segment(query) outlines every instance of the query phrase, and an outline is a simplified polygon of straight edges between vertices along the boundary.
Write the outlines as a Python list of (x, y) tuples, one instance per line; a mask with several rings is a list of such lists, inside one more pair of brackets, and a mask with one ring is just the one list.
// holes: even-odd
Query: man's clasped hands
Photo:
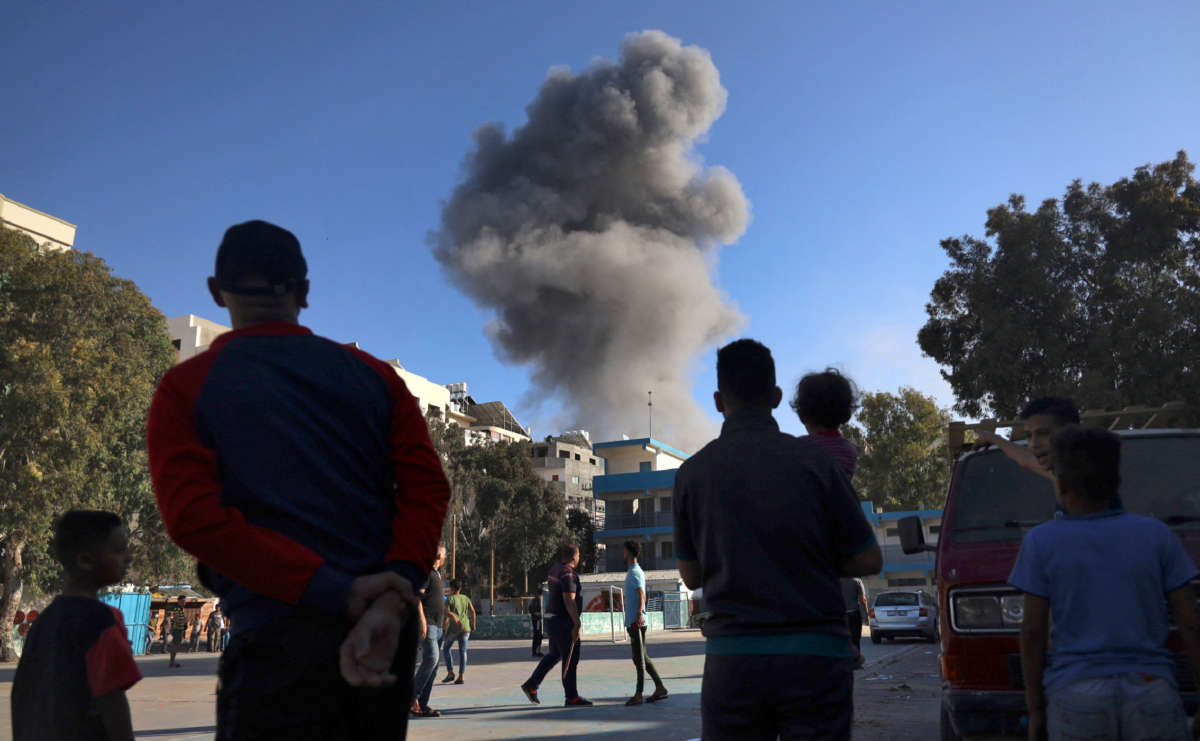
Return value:
[(398, 680), (391, 670), (404, 628), (420, 607), (410, 581), (392, 572), (383, 572), (355, 578), (351, 585), (345, 611), (355, 623), (340, 648), (340, 671), (347, 684), (358, 687), (376, 687), (392, 685)]

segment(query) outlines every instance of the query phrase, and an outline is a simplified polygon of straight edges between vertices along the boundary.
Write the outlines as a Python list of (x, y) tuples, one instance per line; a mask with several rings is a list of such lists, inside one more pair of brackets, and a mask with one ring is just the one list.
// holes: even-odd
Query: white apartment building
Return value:
[(8, 198), (0, 193), (0, 225), (6, 228), (22, 232), (35, 240), (42, 248), (62, 251), (71, 249), (75, 241), (76, 225), (54, 216)]
[(563, 496), (567, 508), (579, 510), (588, 514), (594, 527), (598, 530), (604, 526), (605, 502), (594, 497), (593, 484), (594, 478), (604, 474), (604, 461), (593, 452), (590, 437), (584, 429), (565, 433), (560, 436), (552, 436), (533, 444), (531, 450), (535, 472)]

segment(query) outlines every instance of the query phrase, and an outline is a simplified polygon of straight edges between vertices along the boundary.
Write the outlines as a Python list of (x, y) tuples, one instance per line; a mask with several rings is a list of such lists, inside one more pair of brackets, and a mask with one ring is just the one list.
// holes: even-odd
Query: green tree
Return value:
[(947, 368), (942, 373), (957, 395), (956, 410), (968, 416), (1014, 416), (1029, 398), (1052, 394), (1071, 396), (1084, 408), (1114, 408), (1132, 404), (1158, 404), (1183, 398), (1195, 411), (1200, 400), (1200, 324), (1200, 189), (1185, 151), (1170, 161), (1136, 168), (1133, 175), (1106, 186), (1073, 181), (1061, 200), (1046, 199), (1036, 211), (1028, 212), (1020, 194), (987, 212), (985, 240), (967, 235), (940, 242), (952, 265), (935, 284), (926, 308), (929, 318), (917, 336), (922, 351)]
[[(26, 583), (47, 591), (57, 586), (59, 573), (47, 550), (53, 518), (67, 509), (82, 507), (115, 511), (129, 523), (134, 559), (129, 579), (140, 582), (187, 575), (191, 562), (168, 541), (150, 490), (144, 444), (145, 417), (156, 382), (175, 360), (164, 318), (132, 282), (115, 276), (100, 258), (82, 251), (42, 251), (26, 235), (0, 228), (0, 548), (0, 577), (5, 591), (0, 603), (0, 625), (10, 625)], [(0, 658), (11, 657), (10, 632), (0, 629)]]
[(456, 544), (454, 575), (478, 594), (483, 594), (491, 582), (493, 552), (495, 557), (495, 580), (497, 596), (513, 596), (527, 592), (529, 583), (537, 583), (552, 560), (555, 549), (567, 538), (565, 503), (533, 470), (530, 444), (526, 443), (505, 443), (468, 446), (462, 443), (462, 430), (453, 425), (430, 420), (431, 430), (452, 487), (452, 499), (445, 538), (446, 544)]
[(597, 551), (595, 540), (595, 529), (590, 515), (582, 510), (572, 509), (567, 511), (567, 529), (572, 539), (576, 542), (580, 549), (580, 561), (579, 572), (584, 573), (590, 573), (595, 570)]
[(863, 394), (859, 410), (852, 424), (844, 430), (845, 435), (860, 451), (854, 481), (859, 494), (890, 511), (908, 511), (941, 506), (948, 482), (949, 470), (944, 449), (944, 430), (951, 417), (947, 411), (939, 408), (934, 399), (910, 387), (901, 387), (897, 394), (882, 392)]

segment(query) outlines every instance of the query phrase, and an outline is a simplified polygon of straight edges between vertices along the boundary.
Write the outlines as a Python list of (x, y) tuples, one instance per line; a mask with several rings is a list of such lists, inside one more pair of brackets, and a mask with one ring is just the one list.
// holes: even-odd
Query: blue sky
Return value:
[[(753, 219), (741, 241), (720, 251), (715, 278), (749, 320), (744, 332), (773, 347), (782, 385), (828, 364), (840, 366), (868, 391), (912, 385), (949, 405), (953, 396), (915, 344), (929, 290), (947, 265), (939, 239), (982, 231), (986, 210), (1019, 191), (1032, 203), (1057, 195), (1075, 177), (1109, 183), (1141, 164), (1169, 159), (1180, 148), (1200, 157), (1200, 44), (1200, 4), (1181, 2), (832, 3), (816, 4), (668, 2), (646, 3), (252, 3), (20, 3), (8, 9), (0, 65), (6, 72), (0, 133), (0, 193), (78, 224), (77, 247), (103, 256), (119, 275), (134, 280), (167, 316), (191, 313), (224, 321), (203, 288), (221, 232), (233, 222), (262, 217), (294, 230), (305, 247), (314, 288), (306, 324), (443, 383), (467, 380), (476, 399), (507, 401), (539, 437), (553, 432), (554, 401), (523, 415), (519, 403), (529, 390), (528, 371), (498, 362), (482, 330), (490, 317), (448, 284), (424, 241), (459, 175), (474, 130), (487, 120), (518, 126), (550, 66), (581, 70), (597, 57), (615, 57), (627, 33), (653, 28), (709, 50), (729, 93), (728, 107), (696, 154), (735, 173), (752, 205)], [(711, 351), (691, 367), (696, 395), (706, 407), (715, 381)], [(789, 409), (776, 414), (786, 430), (800, 430)]]

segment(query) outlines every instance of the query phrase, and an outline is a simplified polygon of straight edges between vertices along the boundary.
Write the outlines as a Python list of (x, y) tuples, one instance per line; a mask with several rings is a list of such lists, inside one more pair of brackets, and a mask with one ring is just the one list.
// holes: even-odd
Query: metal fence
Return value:
[(664, 592), (661, 598), (664, 625), (664, 629), (681, 629), (689, 626), (691, 615), (691, 603), (683, 594), (676, 592)]
[(104, 603), (117, 608), (122, 614), (132, 652), (136, 656), (144, 655), (150, 642), (146, 640), (150, 613), (151, 595), (147, 593), (112, 593), (102, 595), (100, 599)]

